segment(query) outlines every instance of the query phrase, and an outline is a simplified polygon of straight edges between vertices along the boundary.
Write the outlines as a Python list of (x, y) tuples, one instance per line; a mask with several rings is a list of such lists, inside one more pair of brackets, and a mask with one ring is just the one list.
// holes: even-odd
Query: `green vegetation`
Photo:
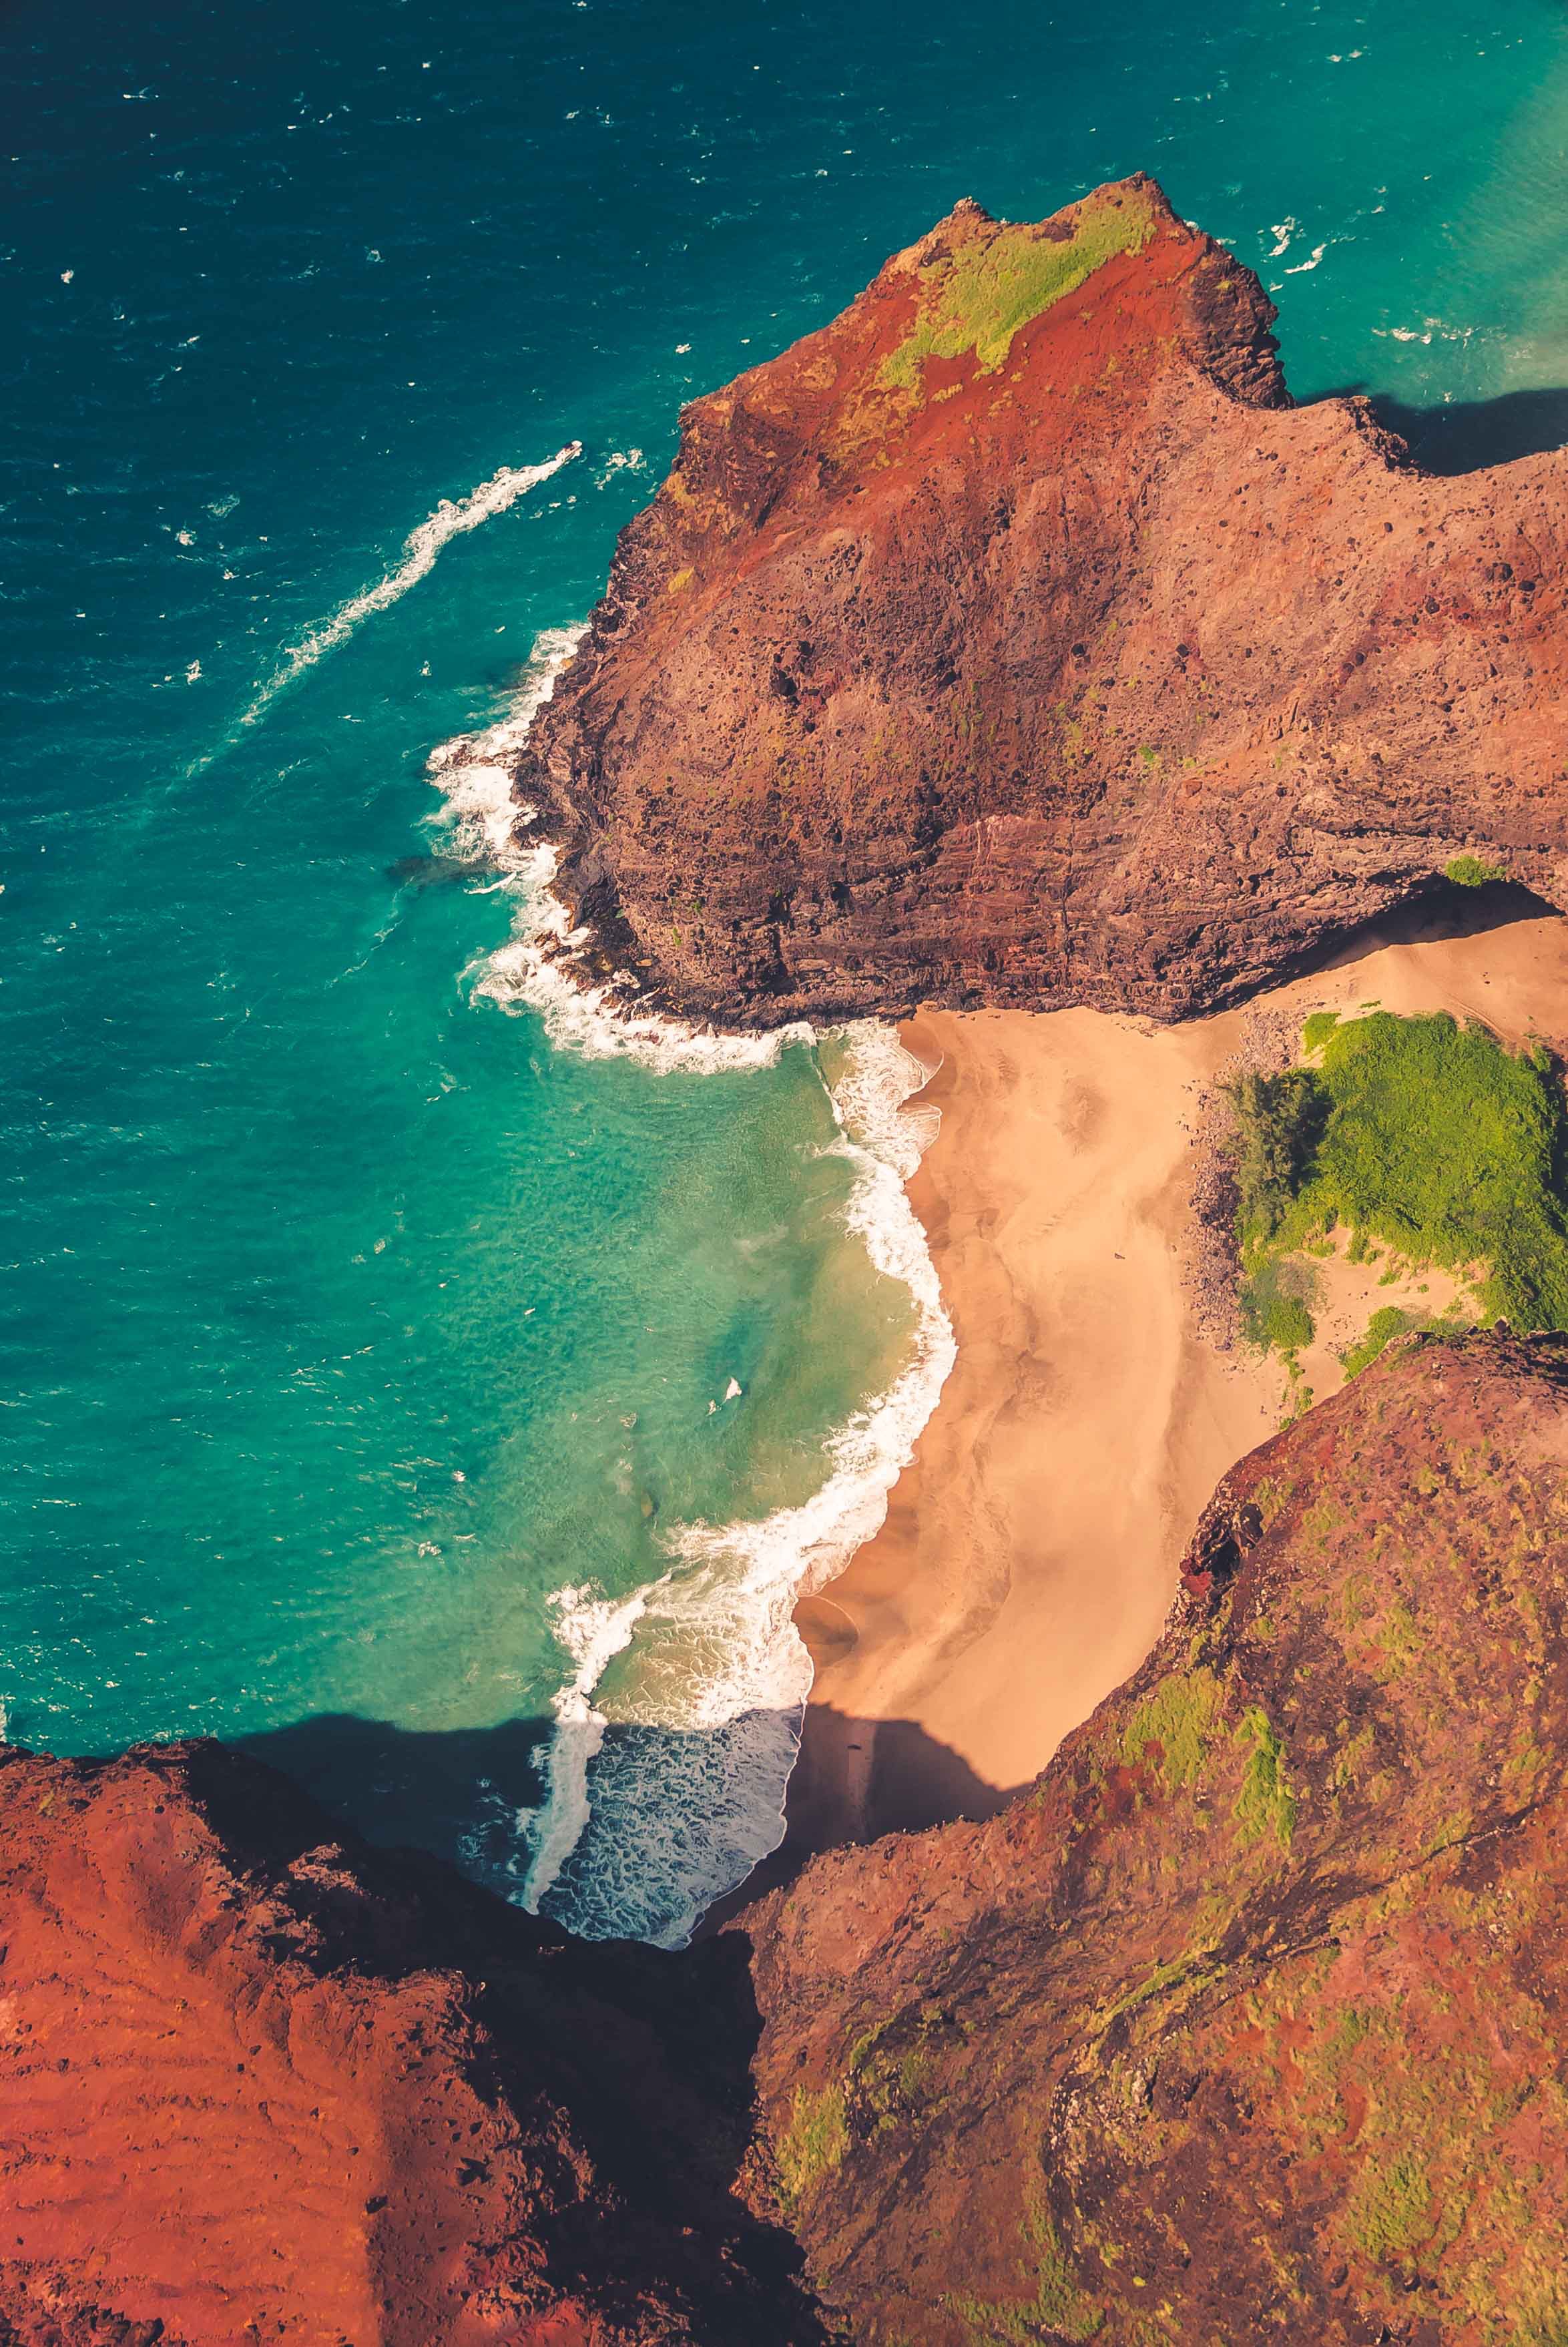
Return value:
[[(1311, 1070), (1296, 1067), (1276, 1075), (1245, 1074), (1230, 1090), (1236, 1113), (1238, 1140), (1235, 1172), (1239, 1198), (1238, 1223), (1243, 1239), (1266, 1240), (1272, 1236), (1290, 1206), (1320, 1140), (1329, 1108), (1321, 1084)], [(1308, 1047), (1313, 1044), (1308, 1020)]]
[(1518, 2347), (1568, 2347), (1568, 2304), (1564, 2304), (1559, 2287), (1553, 2289), (1547, 2301), (1530, 2311), (1525, 2317), (1518, 2337)]
[(889, 2014), (861, 2034), (850, 2048), (846, 2061), (845, 2109), (854, 2116), (857, 2136), (870, 2127), (879, 2133), (920, 2124), (930, 2115), (929, 2090), (933, 2045), (943, 2023), (939, 2006), (922, 2006), (910, 2041), (907, 2038), (901, 2048), (890, 2049), (882, 2042), (902, 2015)]
[(783, 2192), (792, 2204), (802, 2201), (841, 2165), (848, 2147), (843, 2090), (836, 2084), (815, 2093), (800, 2086), (795, 2093), (789, 2123), (774, 2147), (777, 2170)]
[(1393, 2159), (1386, 2168), (1368, 2162), (1350, 2203), (1348, 2222), (1352, 2238), (1367, 2254), (1381, 2262), (1393, 2262), (1405, 2257), (1426, 2239), (1430, 2229), (1431, 2191), (1425, 2162), (1413, 2150)]
[(1138, 1706), (1122, 1736), (1122, 1757), (1130, 1767), (1144, 1764), (1150, 1743), (1158, 1744), (1162, 1755), (1160, 1771), (1172, 1791), (1193, 1782), (1202, 1769), (1218, 1705), (1219, 1686), (1211, 1673), (1202, 1667), (1187, 1674), (1174, 1674), (1161, 1682), (1155, 1692)]
[(1348, 1021), (1319, 1013), (1306, 1028), (1307, 1047), (1321, 1054), (1319, 1071), (1298, 1067), (1279, 1077), (1245, 1077), (1234, 1089), (1244, 1320), (1257, 1340), (1292, 1350), (1308, 1317), (1302, 1281), (1285, 1276), (1284, 1260), (1337, 1225), (1351, 1228), (1353, 1258), (1366, 1259), (1368, 1237), (1380, 1240), (1413, 1266), (1491, 1266), (1483, 1303), (1523, 1327), (1568, 1327), (1568, 1129), (1561, 1090), (1542, 1049), (1514, 1056), (1480, 1024), (1462, 1026), (1446, 1013), (1404, 1018), (1379, 1010)]
[(1282, 1850), (1290, 1850), (1298, 1810), (1283, 1769), (1284, 1744), (1260, 1706), (1251, 1706), (1233, 1732), (1239, 1741), (1250, 1741), (1252, 1747), (1234, 1812), (1246, 1841), (1257, 1840), (1271, 1831)]
[(1288, 1357), (1313, 1340), (1315, 1326), (1308, 1302), (1312, 1290), (1310, 1266), (1287, 1258), (1266, 1258), (1242, 1286), (1239, 1299), (1244, 1333), (1249, 1341), (1266, 1350), (1271, 1346)]
[(1452, 859), (1445, 868), (1444, 876), (1450, 882), (1465, 887), (1478, 887), (1490, 882), (1501, 881), (1507, 876), (1501, 867), (1488, 864), (1468, 853)]
[(927, 264), (923, 271), (923, 312), (908, 337), (883, 362), (878, 379), (886, 387), (918, 391), (925, 360), (975, 354), (983, 372), (993, 372), (1004, 363), (1017, 332), (1052, 304), (1075, 291), (1110, 258), (1140, 250), (1153, 231), (1156, 216), (1145, 200), (1088, 200), (1080, 206), (1071, 235), (1060, 241), (1031, 227), (1004, 225), (992, 236)]
[(1042, 2195), (1034, 2196), (1021, 2229), (1032, 2252), (1038, 2294), (1031, 2304), (1009, 2306), (972, 2297), (951, 2296), (946, 2303), (969, 2328), (976, 2342), (997, 2347), (1033, 2347), (1048, 2336), (1075, 2342), (1089, 2342), (1102, 2327), (1103, 2313), (1076, 2281)]
[(1391, 1341), (1416, 1324), (1412, 1316), (1397, 1307), (1386, 1306), (1374, 1312), (1361, 1338), (1345, 1351), (1342, 1358), (1348, 1380), (1358, 1374), (1378, 1358)]

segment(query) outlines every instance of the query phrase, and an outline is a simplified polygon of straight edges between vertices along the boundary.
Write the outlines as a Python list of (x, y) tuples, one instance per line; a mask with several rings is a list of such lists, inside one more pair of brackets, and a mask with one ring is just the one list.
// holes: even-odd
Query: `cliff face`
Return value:
[(1183, 1599), (1148, 1665), (1067, 1741), (1033, 1791), (995, 1820), (829, 1854), (745, 1917), (764, 2029), (757, 2060), (771, 2173), (825, 2296), (867, 2347), (1088, 2340), (1132, 2347), (1237, 2340), (1545, 2347), (1568, 2336), (1561, 2240), (1568, 2203), (1568, 1339), (1410, 1343), (1241, 1464), (1215, 1494), (1184, 1565)]
[(790, 2277), (794, 2255), (728, 2195), (748, 2123), (743, 2026), (728, 2029), (738, 2074), (726, 2078), (712, 2056), (726, 1999), (711, 1964), (693, 2020), (668, 1961), (610, 1951), (609, 1963), (494, 1904), (431, 1863), (343, 1847), (314, 1809), (269, 1768), (211, 1746), (150, 1748), (98, 1768), (8, 1751), (0, 1759), (0, 2347), (222, 2347), (275, 2338), (307, 2347), (664, 2347), (671, 2342), (808, 2343), (820, 2336)]
[(1389, 907), (1465, 852), (1568, 904), (1563, 766), (1568, 458), (1550, 455), (1458, 481), (1423, 477), (1355, 399), (1291, 409), (1266, 331), (1275, 313), (1255, 278), (1137, 178), (1093, 194), (1038, 227), (1000, 226), (967, 202), (903, 254), (832, 324), (684, 412), (680, 458), (651, 507), (626, 530), (588, 639), (536, 724), (517, 786), (566, 848), (560, 887), (658, 998), (729, 1020), (892, 1011), (923, 999), (1046, 1007), (1078, 1000), (1172, 1016), (1246, 993), (1320, 938)]
[[(310, 2347), (825, 2346), (1009, 2347), (1092, 2339), (1112, 2347), (1273, 2338), (1320, 2347), (1560, 2347), (1568, 2329), (1561, 2243), (1568, 2206), (1568, 1339), (1410, 1341), (1232, 1472), (1200, 1524), (1162, 1645), (1002, 1817), (829, 1854), (686, 1957), (569, 1943), (416, 1857), (344, 1846), (273, 1772), (210, 1745), (148, 1750), (95, 1768), (10, 1752), (0, 1762), (0, 2347), (213, 2347), (274, 2336)], [(827, 2317), (803, 2295), (794, 2235)]]

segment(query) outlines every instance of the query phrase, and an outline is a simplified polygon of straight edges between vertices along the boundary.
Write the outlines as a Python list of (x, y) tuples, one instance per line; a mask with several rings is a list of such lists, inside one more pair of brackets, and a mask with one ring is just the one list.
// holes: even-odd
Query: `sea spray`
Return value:
[(555, 1731), (544, 1762), (545, 1799), (536, 1819), (518, 1821), (534, 1828), (529, 1836), (533, 1855), (527, 1877), (526, 1901), (535, 1910), (579, 1840), (589, 1819), (588, 1768), (601, 1747), (608, 1722), (593, 1706), (590, 1697), (610, 1662), (629, 1645), (653, 1590), (640, 1591), (620, 1603), (603, 1599), (588, 1584), (558, 1590), (549, 1598), (559, 1641), (578, 1665), (575, 1673), (551, 1698)]
[(628, 972), (605, 980), (587, 977), (579, 957), (589, 933), (573, 928), (567, 908), (552, 890), (560, 858), (557, 846), (528, 837), (534, 813), (513, 797), (513, 773), (528, 731), (587, 630), (582, 624), (541, 631), (535, 641), (524, 679), (505, 713), (488, 728), (446, 742), (433, 753), (426, 771), (445, 803), (431, 821), (446, 829), (458, 854), (493, 866), (516, 901), (512, 935), (502, 946), (481, 958), (468, 971), (474, 992), (507, 1010), (526, 1009), (538, 1016), (553, 1045), (588, 1058), (629, 1057), (658, 1073), (702, 1073), (774, 1065), (784, 1049), (814, 1040), (810, 1025), (799, 1021), (765, 1033), (721, 1034), (635, 1007), (636, 979)]
[[(551, 1702), (555, 1725), (540, 1809), (518, 1822), (532, 1847), (521, 1900), (585, 1936), (635, 1936), (673, 1947), (684, 1943), (704, 1911), (776, 1846), (813, 1665), (792, 1617), (800, 1597), (831, 1581), (885, 1520), (887, 1499), (951, 1368), (955, 1346), (925, 1237), (903, 1186), (935, 1132), (937, 1112), (901, 1108), (930, 1075), (886, 1024), (866, 1020), (824, 1039), (837, 1064), (826, 1084), (838, 1132), (828, 1148), (854, 1169), (843, 1221), (881, 1275), (908, 1291), (915, 1315), (904, 1361), (886, 1389), (848, 1418), (825, 1444), (826, 1476), (811, 1498), (753, 1521), (675, 1525), (663, 1537), (671, 1568), (652, 1585), (620, 1602), (588, 1585), (564, 1586), (549, 1600), (572, 1669)], [(765, 1034), (721, 1035), (635, 1008), (635, 981), (581, 978), (578, 948), (587, 941), (552, 890), (559, 851), (528, 836), (531, 814), (513, 798), (512, 774), (528, 733), (585, 632), (566, 627), (541, 633), (513, 702), (492, 726), (441, 745), (428, 764), (444, 805), (435, 818), (462, 855), (495, 871), (516, 902), (510, 938), (469, 971), (475, 995), (538, 1015), (555, 1047), (591, 1058), (629, 1056), (656, 1072), (692, 1074), (772, 1066), (785, 1049), (818, 1041), (804, 1021)], [(610, 1709), (595, 1700), (613, 1663), (618, 1685)]]

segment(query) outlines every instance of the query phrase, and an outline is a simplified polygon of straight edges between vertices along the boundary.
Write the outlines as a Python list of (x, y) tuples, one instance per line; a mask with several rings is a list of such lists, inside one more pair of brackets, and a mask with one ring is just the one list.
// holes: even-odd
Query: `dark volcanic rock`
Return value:
[(729, 2191), (748, 2130), (744, 1963), (709, 1960), (684, 1973), (642, 1950), (588, 1951), (477, 1894), (430, 1860), (344, 1846), (314, 1807), (259, 1762), (203, 1745), (148, 1748), (101, 1767), (0, 1751), (0, 2347), (227, 2347), (278, 2339), (313, 2347), (645, 2347), (681, 2342), (803, 2347), (821, 2335), (792, 2281), (793, 2247), (750, 2219)]
[(998, 1819), (828, 1854), (744, 1917), (764, 2031), (757, 2060), (774, 2180), (821, 2291), (866, 2347), (1088, 2340), (1125, 2347), (1271, 2339), (1320, 2347), (1395, 2340), (1412, 2347), (1546, 2347), (1568, 2336), (1563, 2231), (1568, 2210), (1568, 1338), (1411, 1340), (1231, 1473), (1199, 1526), (1168, 1632), (1143, 1671), (1066, 1742), (1034, 1789)]
[(1568, 458), (1551, 454), (1461, 479), (1425, 477), (1358, 399), (1290, 407), (1267, 330), (1275, 313), (1255, 279), (1139, 178), (1100, 191), (1038, 227), (1000, 226), (968, 202), (903, 254), (832, 324), (684, 412), (680, 458), (653, 505), (626, 530), (589, 637), (536, 724), (518, 787), (566, 846), (561, 887), (661, 997), (690, 1010), (754, 1022), (946, 1003), (1126, 1006), (1166, 1018), (1245, 994), (1316, 943), (1420, 888), (1465, 851), (1567, 904), (1563, 591)]

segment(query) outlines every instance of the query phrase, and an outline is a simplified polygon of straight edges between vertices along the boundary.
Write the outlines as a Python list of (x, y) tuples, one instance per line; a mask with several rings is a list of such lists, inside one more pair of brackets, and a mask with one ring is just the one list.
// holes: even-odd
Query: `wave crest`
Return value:
[[(619, 1601), (590, 1586), (560, 1588), (548, 1599), (572, 1670), (551, 1702), (556, 1723), (541, 1809), (518, 1823), (533, 1845), (520, 1901), (587, 1937), (633, 1936), (672, 1947), (685, 1943), (709, 1904), (739, 1883), (784, 1837), (784, 1800), (812, 1677), (811, 1659), (792, 1619), (800, 1597), (829, 1583), (883, 1523), (892, 1485), (909, 1460), (957, 1354), (926, 1238), (903, 1186), (937, 1132), (938, 1112), (902, 1108), (930, 1075), (886, 1023), (865, 1020), (835, 1031), (840, 1063), (828, 1090), (839, 1132), (828, 1147), (855, 1169), (844, 1220), (880, 1273), (908, 1289), (916, 1318), (907, 1360), (887, 1388), (854, 1413), (827, 1443), (827, 1477), (811, 1499), (752, 1522), (674, 1526), (665, 1539), (671, 1567), (653, 1585)], [(559, 854), (527, 835), (531, 816), (512, 796), (513, 774), (528, 730), (583, 637), (580, 626), (541, 633), (521, 690), (497, 724), (442, 745), (428, 764), (456, 851), (494, 869), (517, 901), (511, 938), (470, 970), (475, 994), (539, 1016), (553, 1044), (588, 1057), (630, 1056), (660, 1074), (769, 1067), (790, 1045), (817, 1042), (805, 1021), (766, 1034), (721, 1035), (635, 1008), (635, 979), (583, 981), (578, 950), (587, 940), (551, 890)], [(593, 1701), (608, 1666), (632, 1647), (638, 1693), (620, 1700), (613, 1724)]]
[(350, 600), (288, 651), (241, 717), (242, 724), (254, 723), (274, 698), (332, 650), (348, 639), (365, 619), (389, 607), (430, 572), (443, 548), (454, 537), (474, 530), (552, 476), (580, 453), (580, 443), (573, 440), (539, 465), (502, 468), (459, 500), (444, 499), (405, 541), (402, 562), (377, 583)]

